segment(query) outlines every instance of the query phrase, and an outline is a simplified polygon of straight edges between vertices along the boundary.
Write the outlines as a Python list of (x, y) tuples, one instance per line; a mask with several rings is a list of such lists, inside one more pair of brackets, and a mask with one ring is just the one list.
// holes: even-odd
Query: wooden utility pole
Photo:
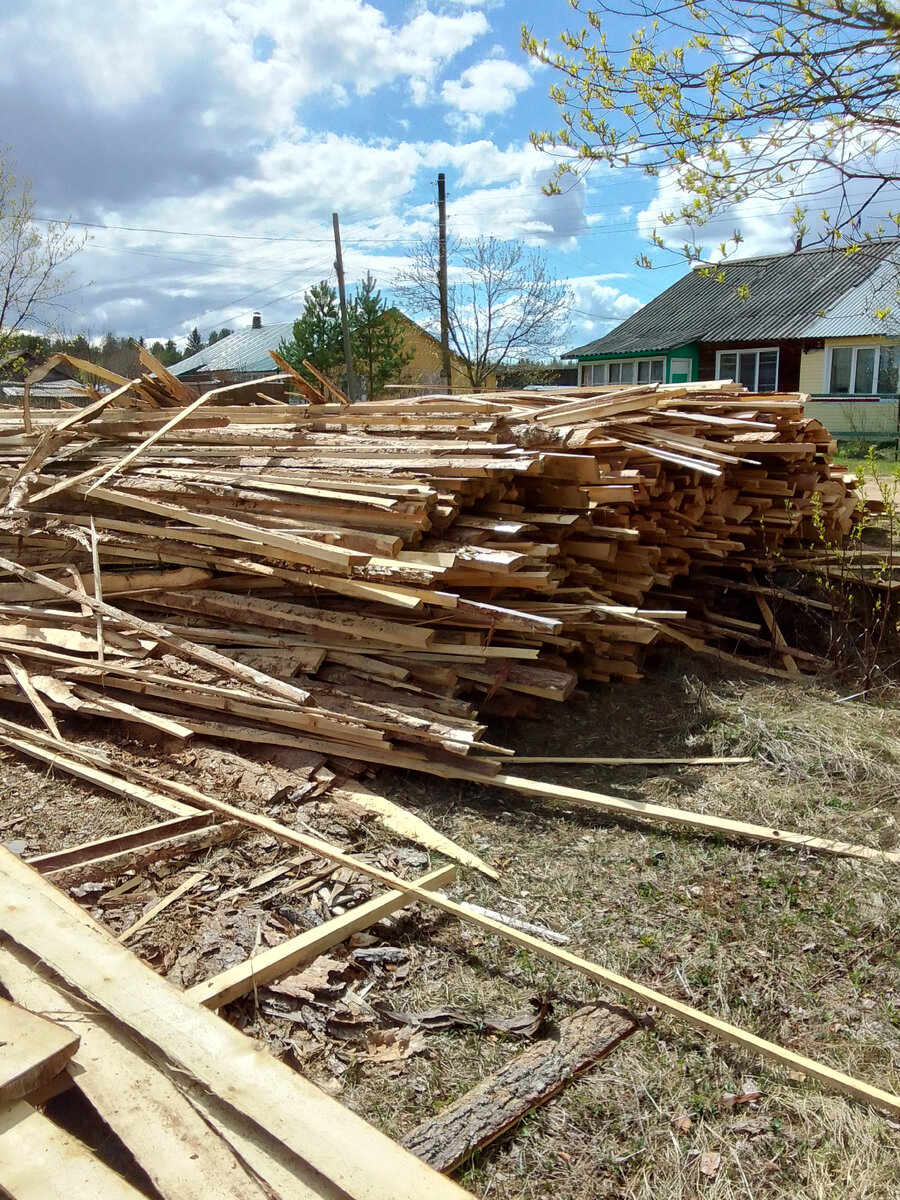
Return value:
[(448, 285), (447, 268), (447, 232), (445, 174), (439, 172), (438, 179), (439, 241), (439, 294), (442, 359), (442, 367), (446, 388), (450, 388), (452, 384), (449, 339)]
[(358, 398), (355, 374), (353, 366), (352, 353), (346, 298), (338, 212), (333, 212), (333, 226), (336, 258), (335, 263), (335, 268), (337, 276), (346, 368), (347, 380), (347, 391), (351, 402), (356, 402)]

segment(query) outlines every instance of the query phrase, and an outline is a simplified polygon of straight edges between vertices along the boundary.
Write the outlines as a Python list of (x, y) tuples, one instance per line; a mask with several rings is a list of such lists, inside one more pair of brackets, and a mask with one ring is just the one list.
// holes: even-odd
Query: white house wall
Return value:
[(805, 415), (820, 421), (834, 436), (841, 437), (855, 436), (896, 437), (900, 432), (900, 417), (897, 400), (887, 400), (870, 402), (848, 400), (810, 401), (805, 406)]

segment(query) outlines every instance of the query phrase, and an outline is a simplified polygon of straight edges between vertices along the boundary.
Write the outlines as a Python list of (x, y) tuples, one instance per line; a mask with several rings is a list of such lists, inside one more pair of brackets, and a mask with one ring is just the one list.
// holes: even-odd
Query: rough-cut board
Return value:
[(586, 1007), (562, 1020), (553, 1035), (526, 1048), (503, 1068), (489, 1076), (403, 1137), (401, 1144), (437, 1170), (448, 1172), (460, 1165), (473, 1153), (511, 1129), (530, 1112), (550, 1100), (577, 1076), (590, 1068), (640, 1027), (639, 1023), (624, 1010), (601, 1004)]
[(128, 870), (139, 870), (154, 862), (187, 855), (238, 838), (245, 830), (236, 822), (213, 823), (210, 813), (194, 817), (180, 818), (125, 835), (113, 836), (64, 850), (33, 857), (27, 860), (60, 887), (69, 887), (79, 882), (109, 878)]
[(178, 1089), (134, 1040), (126, 1036), (117, 1022), (58, 987), (42, 973), (40, 961), (17, 945), (0, 945), (0, 983), (22, 1002), (54, 1012), (57, 1020), (82, 1036), (70, 1069), (77, 1087), (125, 1144), (166, 1200), (264, 1200), (265, 1194), (222, 1138), (215, 1134)]
[(80, 1043), (78, 1034), (0, 997), (0, 1104), (26, 1097), (49, 1082), (66, 1066)]
[(145, 1046), (157, 1062), (164, 1062), (222, 1100), (307, 1163), (311, 1171), (333, 1182), (354, 1200), (447, 1200), (467, 1194), (429, 1168), (217, 1017), (173, 988), (87, 916), (77, 905), (9, 852), (0, 849), (0, 932), (37, 956), (71, 986), (108, 1013)]
[(62, 1195), (68, 1200), (142, 1200), (143, 1195), (98, 1159), (82, 1144), (24, 1101), (0, 1105), (0, 1193), (15, 1200), (58, 1200)]

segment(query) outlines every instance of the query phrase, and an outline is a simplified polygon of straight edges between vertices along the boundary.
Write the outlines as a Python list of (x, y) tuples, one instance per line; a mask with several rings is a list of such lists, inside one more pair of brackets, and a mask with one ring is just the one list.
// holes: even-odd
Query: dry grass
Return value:
[[(453, 894), (563, 930), (582, 955), (677, 998), (887, 1089), (900, 1090), (900, 986), (896, 932), (900, 917), (897, 867), (753, 845), (607, 817), (595, 811), (532, 803), (510, 793), (420, 777), (383, 775), (376, 785), (503, 868), (499, 885), (470, 874), (459, 881)], [(631, 1200), (858, 1197), (873, 1200), (896, 1198), (900, 1124), (668, 1018), (653, 1013), (655, 1029), (634, 1035), (597, 1068), (460, 1171), (459, 1180), (478, 1196), (498, 1200)], [(900, 785), (899, 703), (891, 692), (846, 702), (822, 682), (797, 686), (728, 678), (695, 661), (666, 657), (642, 686), (595, 689), (583, 701), (547, 710), (542, 722), (497, 723), (489, 736), (529, 753), (642, 755), (751, 754), (746, 766), (661, 768), (522, 767), (536, 777), (844, 839), (895, 845)], [(413, 965), (406, 979), (378, 981), (368, 996), (414, 1011), (450, 1002), (473, 1012), (514, 1012), (534, 995), (551, 996), (558, 1019), (589, 998), (622, 999), (574, 973), (429, 910), (383, 930), (384, 938), (410, 947)], [(510, 1040), (469, 1030), (429, 1034), (429, 1051), (391, 1069), (325, 1045), (303, 1068), (378, 1126), (399, 1137), (517, 1053)], [(148, 822), (148, 814), (8, 759), (0, 763), (5, 796), (0, 821), (18, 814), (28, 819), (1, 836), (24, 836), (31, 853)], [(203, 863), (222, 886), (266, 865), (275, 849), (256, 838), (210, 852)], [(288, 1052), (297, 1029), (261, 1016), (249, 1001), (235, 1015), (278, 1053)], [(189, 933), (175, 913), (138, 948), (152, 958), (154, 944), (180, 946)], [(722, 1097), (756, 1087), (763, 1095), (757, 1104), (728, 1108)], [(352, 833), (358, 849), (375, 850), (377, 841), (369, 826)], [(713, 1178), (700, 1173), (701, 1154), (722, 1156)], [(198, 894), (189, 907), (216, 915), (216, 899)]]
[[(506, 863), (500, 886), (469, 876), (456, 893), (569, 933), (578, 953), (657, 989), (888, 1089), (900, 1090), (900, 1010), (895, 933), (900, 915), (896, 867), (779, 850), (607, 819), (592, 812), (546, 807), (468, 786), (408, 777), (391, 792), (461, 840)], [(895, 1197), (899, 1124), (658, 1014), (654, 1032), (635, 1035), (598, 1068), (464, 1169), (459, 1180), (479, 1196), (510, 1200), (552, 1195), (560, 1200), (773, 1197)], [(609, 771), (603, 768), (531, 768), (545, 778), (846, 839), (894, 844), (900, 759), (892, 696), (879, 703), (843, 703), (822, 685), (799, 687), (680, 674), (696, 665), (682, 662), (640, 689), (598, 689), (577, 710), (553, 713), (539, 726), (505, 727), (494, 734), (527, 752), (619, 754), (750, 753), (756, 761), (747, 767)], [(600, 992), (590, 981), (491, 937), (429, 914), (435, 928), (406, 985), (387, 994), (396, 1007), (422, 1008), (449, 1001), (476, 1011), (513, 1011), (534, 994), (552, 995), (558, 1017)], [(354, 1066), (342, 1078), (341, 1097), (397, 1137), (515, 1053), (515, 1047), (474, 1034), (444, 1033), (431, 1038), (432, 1055), (411, 1060), (393, 1079), (372, 1065)], [(722, 1096), (752, 1088), (751, 1080), (764, 1095), (756, 1105), (728, 1109)], [(719, 1152), (722, 1164), (712, 1179), (700, 1174), (700, 1154)], [(675, 1124), (686, 1115), (692, 1123), (685, 1133)]]

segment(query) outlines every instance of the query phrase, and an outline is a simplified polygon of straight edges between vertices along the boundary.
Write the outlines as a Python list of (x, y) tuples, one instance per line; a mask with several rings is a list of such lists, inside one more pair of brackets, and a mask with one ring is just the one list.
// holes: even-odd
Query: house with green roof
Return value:
[(815, 249), (725, 262), (709, 274), (694, 269), (606, 335), (567, 352), (563, 357), (577, 360), (580, 385), (625, 386), (651, 382), (672, 383), (732, 379), (757, 392), (806, 392), (814, 399), (807, 411), (821, 418), (835, 434), (873, 433), (898, 434), (898, 369), (900, 365), (900, 238), (862, 242), (857, 250)]

